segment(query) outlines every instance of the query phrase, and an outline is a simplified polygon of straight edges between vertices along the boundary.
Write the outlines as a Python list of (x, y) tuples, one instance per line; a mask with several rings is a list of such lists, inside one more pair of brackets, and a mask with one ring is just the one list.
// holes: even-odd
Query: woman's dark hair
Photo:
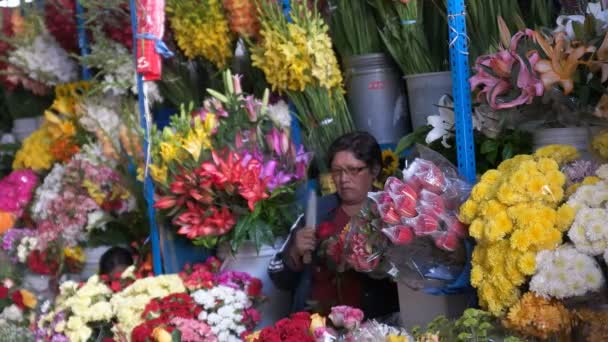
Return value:
[(379, 170), (383, 167), (382, 162), (382, 151), (376, 139), (369, 132), (356, 132), (348, 133), (336, 139), (330, 146), (328, 156), (328, 163), (331, 164), (336, 154), (339, 152), (347, 151), (353, 153), (356, 158), (362, 161), (372, 170), (376, 168)]
[(99, 273), (108, 275), (118, 266), (131, 266), (134, 262), (133, 257), (131, 253), (128, 249), (121, 247), (112, 247), (103, 254), (100, 260)]

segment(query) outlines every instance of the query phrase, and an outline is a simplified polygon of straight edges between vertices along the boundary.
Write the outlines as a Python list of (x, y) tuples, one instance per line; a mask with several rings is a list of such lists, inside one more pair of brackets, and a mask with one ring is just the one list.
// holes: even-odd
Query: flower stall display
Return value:
[(478, 291), (481, 306), (497, 316), (503, 314), (507, 308), (515, 304), (520, 297), (520, 287), (537, 269), (537, 254), (545, 250), (555, 250), (562, 242), (562, 234), (568, 230), (574, 219), (575, 209), (567, 204), (562, 204), (566, 178), (559, 168), (558, 161), (544, 156), (554, 155), (562, 163), (576, 156), (570, 147), (549, 146), (539, 150), (535, 155), (520, 155), (503, 162), (497, 169), (487, 171), (471, 192), (471, 196), (460, 208), (460, 219), (469, 225), (469, 234), (478, 241), (473, 253), (473, 265), (471, 275), (471, 283)]
[[(233, 54), (235, 44), (235, 35), (231, 32), (224, 8), (221, 0), (206, 0), (202, 1), (188, 0), (184, 1), (168, 0), (166, 9), (171, 27), (178, 45), (188, 59), (202, 57), (211, 62), (220, 70), (226, 68)], [(256, 9), (250, 8), (254, 14)]]
[(235, 251), (244, 240), (250, 240), (259, 245), (263, 243), (272, 244), (278, 227), (288, 227), (293, 214), (292, 210), (293, 196), (296, 183), (304, 177), (311, 157), (301, 146), (295, 146), (291, 140), (287, 129), (276, 125), (269, 113), (266, 99), (261, 101), (241, 92), (240, 76), (231, 77), (227, 72), (225, 78), (226, 95), (209, 89), (213, 97), (205, 102), (205, 107), (195, 111), (182, 109), (181, 114), (173, 117), (170, 126), (154, 135), (153, 157), (154, 163), (150, 167), (151, 175), (159, 185), (160, 193), (155, 205), (159, 209), (166, 210), (174, 225), (179, 227), (178, 233), (186, 236), (196, 244), (201, 244), (210, 248), (223, 241), (230, 241)]
[(328, 28), (317, 9), (309, 8), (305, 2), (292, 3), (290, 21), (284, 16), (281, 3), (268, 0), (263, 0), (260, 7), (261, 38), (257, 44), (251, 46), (252, 65), (262, 70), (273, 90), (286, 94), (294, 104), (298, 113), (298, 119), (302, 124), (306, 134), (306, 142), (315, 152), (319, 167), (324, 170), (327, 150), (333, 140), (353, 129), (352, 121), (343, 96), (342, 77), (328, 32)]
[(119, 275), (95, 275), (82, 284), (69, 281), (62, 284), (59, 295), (50, 311), (46, 312), (38, 321), (37, 337), (42, 340), (63, 341), (86, 341), (90, 338), (113, 338), (118, 341), (145, 342), (165, 336), (181, 336), (176, 341), (241, 341), (240, 336), (250, 333), (259, 320), (259, 314), (252, 306), (261, 300), (259, 293), (260, 281), (244, 273), (234, 272), (219, 272), (219, 261), (211, 257), (205, 263), (188, 266), (178, 275), (151, 276), (143, 275), (132, 266)]
[(44, 14), (45, 24), (49, 32), (57, 41), (63, 49), (70, 53), (74, 53), (78, 52), (78, 44), (76, 18), (76, 4), (75, 0), (53, 0), (45, 3)]

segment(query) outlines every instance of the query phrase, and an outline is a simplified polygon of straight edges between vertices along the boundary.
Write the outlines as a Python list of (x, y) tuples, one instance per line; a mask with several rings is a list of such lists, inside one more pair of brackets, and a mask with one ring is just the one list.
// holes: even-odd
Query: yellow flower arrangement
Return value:
[(535, 157), (540, 158), (544, 157), (553, 159), (561, 166), (562, 166), (579, 158), (580, 155), (575, 147), (568, 145), (564, 145), (554, 144), (545, 146), (537, 150), (534, 155)]
[(288, 23), (279, 6), (264, 1), (261, 17), (262, 28), (260, 32), (263, 41), (252, 47), (252, 64), (263, 71), (273, 90), (284, 91), (303, 91), (309, 85), (320, 86), (327, 89), (340, 88), (342, 83), (342, 77), (328, 32), (328, 28), (319, 14), (310, 12), (306, 7), (305, 3), (292, 3), (292, 22)]
[[(180, 118), (175, 118), (181, 122), (175, 125), (180, 128), (175, 130), (166, 127), (161, 133), (155, 134), (152, 152), (152, 159), (154, 163), (150, 165), (150, 174), (155, 182), (163, 184), (167, 182), (169, 172), (173, 164), (182, 164), (185, 162), (191, 162), (198, 163), (202, 151), (212, 149), (212, 137), (219, 123), (215, 114), (207, 113), (203, 122), (198, 116), (194, 120), (194, 125), (190, 125), (191, 117), (183, 109)], [(143, 166), (138, 167), (138, 179), (143, 179)]]
[(562, 161), (567, 160), (573, 153), (553, 147), (533, 156), (529, 155), (519, 155), (500, 164), (496, 170), (488, 170), (472, 190), (470, 198), (460, 207), (460, 220), (470, 225), (469, 234), (478, 241), (473, 254), (471, 284), (478, 289), (481, 306), (498, 316), (502, 315), (507, 308), (515, 304), (520, 296), (519, 288), (536, 270), (535, 256), (540, 250), (555, 249), (562, 241), (562, 235), (572, 224), (575, 214), (574, 208), (565, 205), (559, 206), (564, 196), (563, 188), (566, 180), (564, 174), (560, 172), (558, 161), (545, 157), (550, 150)]
[(22, 169), (29, 168), (38, 172), (50, 169), (55, 161), (50, 150), (53, 139), (48, 129), (48, 125), (44, 124), (39, 129), (33, 132), (30, 136), (25, 139), (21, 148), (16, 154), (13, 164), (13, 169)]
[(529, 291), (511, 308), (504, 322), (505, 327), (519, 332), (525, 335), (539, 338), (544, 340), (550, 337), (563, 334), (567, 335), (571, 331), (573, 319), (572, 315), (561, 303), (543, 298), (536, 295)]
[(608, 131), (602, 133), (595, 136), (592, 140), (591, 145), (594, 151), (598, 154), (604, 159), (608, 159)]
[(220, 0), (168, 0), (166, 9), (177, 43), (180, 48), (189, 59), (198, 57), (202, 57), (213, 63), (217, 68), (222, 69), (226, 67), (233, 54), (235, 36), (230, 30), (228, 21), (226, 17)]
[(63, 140), (68, 141), (72, 139), (76, 134), (76, 126), (74, 123), (77, 117), (78, 94), (79, 89), (87, 89), (89, 83), (83, 82), (78, 82), (57, 86), (55, 91), (56, 97), (52, 105), (45, 111), (44, 116), (45, 120), (41, 127), (31, 134), (24, 142), (21, 148), (17, 153), (13, 165), (14, 169), (30, 168), (36, 171), (45, 171), (51, 168), (56, 161), (56, 157), (52, 152), (52, 146)]

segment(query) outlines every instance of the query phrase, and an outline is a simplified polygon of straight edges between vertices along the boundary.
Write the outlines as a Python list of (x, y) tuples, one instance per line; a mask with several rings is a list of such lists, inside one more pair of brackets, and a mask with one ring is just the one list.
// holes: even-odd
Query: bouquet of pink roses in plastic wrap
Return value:
[(407, 162), (402, 177), (389, 177), (381, 191), (369, 193), (369, 204), (351, 222), (344, 246), (344, 260), (356, 270), (379, 271), (387, 273), (415, 288), (419, 288), (434, 283), (454, 280), (464, 267), (463, 240), (468, 236), (468, 227), (458, 220), (458, 209), (470, 193), (471, 186), (459, 176), (455, 167), (441, 155), (425, 147), (419, 146)]

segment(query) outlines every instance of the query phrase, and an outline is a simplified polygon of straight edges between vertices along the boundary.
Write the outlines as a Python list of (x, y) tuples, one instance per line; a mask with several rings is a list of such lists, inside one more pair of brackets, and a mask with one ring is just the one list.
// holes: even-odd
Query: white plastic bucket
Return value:
[(267, 269), (270, 261), (278, 251), (282, 243), (278, 242), (273, 246), (262, 246), (258, 255), (255, 246), (252, 242), (246, 242), (235, 254), (231, 253), (230, 246), (226, 244), (219, 246), (217, 255), (223, 262), (222, 270), (230, 270), (244, 272), (248, 273), (252, 276), (260, 279), (263, 284), (263, 293), (267, 300), (258, 308), (262, 318), (258, 328), (262, 328), (271, 325), (282, 318), (286, 317), (289, 313), (291, 302), (291, 296), (288, 292), (282, 291), (276, 288), (268, 275)]
[(427, 117), (431, 115), (438, 115), (437, 103), (442, 96), (446, 94), (452, 95), (452, 84), (451, 73), (449, 72), (441, 72), (420, 74), (405, 76), (410, 115), (412, 122), (412, 130), (427, 125)]
[(80, 274), (81, 280), (86, 281), (90, 277), (98, 273), (99, 267), (99, 262), (102, 256), (106, 251), (113, 246), (98, 246), (100, 247), (89, 248), (85, 248), (84, 251), (86, 258), (84, 266)]
[(590, 146), (593, 136), (601, 130), (601, 127), (591, 126), (589, 127), (578, 127), (556, 128), (543, 128), (534, 130), (533, 141), (533, 149), (536, 150), (544, 146), (554, 144), (559, 144), (570, 145), (576, 147), (584, 159), (593, 159)]
[(401, 322), (403, 327), (410, 330), (415, 326), (419, 326), (424, 327), (438, 316), (442, 315), (449, 318), (456, 318), (460, 316), (468, 306), (469, 296), (465, 295), (458, 295), (436, 296), (427, 294), (421, 291), (416, 291), (401, 283), (398, 283), (398, 291), (400, 306)]

